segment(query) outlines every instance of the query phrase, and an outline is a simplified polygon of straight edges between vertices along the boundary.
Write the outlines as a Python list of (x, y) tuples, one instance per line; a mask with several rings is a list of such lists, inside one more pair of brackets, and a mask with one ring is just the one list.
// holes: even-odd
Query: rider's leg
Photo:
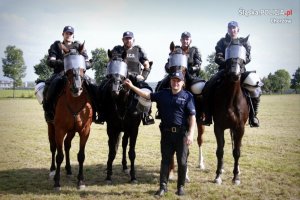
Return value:
[(253, 108), (250, 108), (249, 118), (250, 120), (250, 126), (253, 127), (259, 127), (259, 121), (257, 117), (259, 103), (260, 101), (260, 96), (253, 98), (251, 98), (251, 100)]

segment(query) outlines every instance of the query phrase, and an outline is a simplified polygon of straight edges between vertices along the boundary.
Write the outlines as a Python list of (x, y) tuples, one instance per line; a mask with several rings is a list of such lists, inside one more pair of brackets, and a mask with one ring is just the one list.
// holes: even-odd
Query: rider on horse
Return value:
[[(123, 46), (120, 46), (119, 53), (122, 54), (125, 50), (127, 54), (126, 58), (126, 62), (128, 67), (128, 75), (136, 86), (141, 85), (148, 87), (151, 87), (145, 82), (144, 82), (147, 78), (151, 70), (152, 61), (150, 63), (145, 52), (140, 46), (134, 44), (135, 41), (133, 32), (127, 31), (122, 34), (124, 35), (123, 36), (122, 40), (123, 42)], [(149, 112), (150, 113), (143, 113), (143, 118), (142, 120), (144, 125), (149, 125), (154, 123), (154, 121), (150, 114), (151, 110), (151, 108)], [(99, 111), (100, 115), (98, 120), (103, 123), (106, 120), (105, 113), (103, 113), (103, 109), (101, 104), (101, 100), (100, 99)], [(100, 88), (100, 90), (103, 92), (107, 80), (105, 80), (101, 83)]]
[[(48, 78), (45, 82), (44, 95), (43, 106), (45, 113), (45, 118), (47, 122), (52, 122), (54, 118), (55, 105), (57, 98), (63, 87), (65, 83), (64, 77), (64, 53), (62, 48), (62, 44), (63, 45), (72, 52), (73, 51), (78, 51), (81, 45), (79, 41), (73, 41), (74, 37), (74, 28), (71, 26), (65, 26), (63, 30), (62, 37), (63, 35), (63, 41), (56, 41), (51, 45), (49, 51), (48, 49), (48, 54), (47, 65), (54, 70), (54, 72), (49, 79)], [(95, 96), (94, 94), (95, 90), (95, 86), (91, 84), (89, 79), (86, 75), (85, 80), (87, 81), (89, 93), (94, 100)], [(88, 56), (85, 49), (80, 53), (84, 56), (86, 63), (86, 69), (91, 69), (91, 64), (89, 60), (88, 61)]]
[[(245, 47), (246, 51), (246, 59), (243, 66), (241, 70), (242, 72), (242, 81), (246, 75), (246, 70), (245, 65), (251, 61), (251, 54), (250, 56), (251, 47), (248, 41), (248, 37), (244, 38), (238, 37), (239, 27), (238, 23), (236, 21), (232, 21), (228, 23), (228, 31), (224, 38), (221, 38), (217, 43), (215, 50), (216, 50), (215, 61), (219, 66), (218, 71), (206, 84), (204, 90), (205, 108), (205, 125), (209, 125), (212, 123), (211, 110), (211, 106), (210, 104), (214, 90), (221, 81), (224, 71), (226, 65), (225, 54), (226, 49), (230, 44), (234, 40), (238, 40), (241, 45)], [(248, 100), (251, 101), (254, 109), (250, 109), (249, 117), (250, 121), (250, 125), (253, 127), (259, 127), (259, 121), (257, 117), (257, 112), (260, 99), (260, 94), (255, 97), (252, 97)]]
[[(187, 57), (187, 66), (172, 66), (170, 65), (170, 61), (169, 59), (165, 66), (166, 73), (170, 74), (177, 71), (178, 70), (184, 70), (185, 72), (185, 77), (186, 89), (192, 92), (195, 98), (195, 95), (193, 91), (191, 91), (191, 85), (200, 80), (202, 79), (199, 76), (202, 62), (201, 55), (197, 47), (194, 46), (190, 46), (192, 42), (191, 35), (189, 32), (186, 31), (181, 34), (181, 40), (180, 38), (181, 46), (175, 46), (176, 53), (181, 53), (186, 55)], [(160, 82), (157, 88), (157, 92), (158, 91), (164, 88), (170, 88), (169, 84), (170, 80), (169, 81), (169, 76), (167, 76)], [(158, 113), (157, 112), (156, 118), (160, 118), (160, 114)], [(184, 67), (188, 69), (181, 69), (181, 67)], [(197, 115), (197, 119), (199, 118)]]

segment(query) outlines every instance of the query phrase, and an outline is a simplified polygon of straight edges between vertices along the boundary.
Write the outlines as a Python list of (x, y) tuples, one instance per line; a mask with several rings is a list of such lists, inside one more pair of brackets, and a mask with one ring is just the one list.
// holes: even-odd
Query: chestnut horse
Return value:
[(246, 56), (246, 50), (239, 42), (234, 40), (227, 48), (225, 54), (226, 66), (223, 75), (222, 81), (215, 90), (212, 101), (213, 108), (212, 113), (214, 124), (214, 131), (217, 143), (217, 148), (216, 152), (217, 160), (217, 166), (215, 183), (220, 184), (222, 183), (221, 175), (223, 166), (224, 144), (225, 146), (224, 133), (224, 129), (230, 129), (234, 161), (233, 178), (232, 180), (233, 184), (240, 184), (239, 171), (239, 161), (241, 144), (245, 129), (245, 124), (248, 118), (249, 110), (246, 98), (241, 88), (241, 73), (244, 69), (243, 68)]
[(128, 142), (129, 142), (129, 149), (128, 154), (131, 165), (130, 170), (131, 183), (135, 183), (137, 182), (135, 170), (135, 159), (136, 155), (135, 150), (139, 127), (142, 117), (142, 113), (139, 113), (136, 108), (137, 100), (135, 97), (135, 93), (123, 87), (122, 83), (127, 77), (127, 65), (124, 61), (126, 57), (126, 51), (123, 51), (122, 46), (115, 46), (113, 50), (108, 50), (108, 54), (110, 61), (107, 66), (107, 70), (105, 82), (100, 84), (103, 85), (102, 100), (104, 108), (104, 112), (107, 116), (106, 119), (109, 151), (107, 163), (107, 171), (106, 182), (111, 185), (112, 181), (112, 177), (113, 171), (112, 167), (118, 148), (122, 131), (124, 134), (122, 140), (122, 166), (124, 172), (128, 173), (126, 154)]
[(54, 158), (55, 154), (55, 150), (57, 150), (56, 161), (57, 168), (54, 177), (54, 187), (56, 190), (60, 190), (60, 167), (64, 158), (63, 149), (63, 142), (66, 156), (66, 164), (65, 168), (67, 172), (67, 175), (72, 175), (69, 152), (71, 147), (71, 142), (77, 131), (80, 137), (79, 151), (77, 156), (79, 164), (78, 181), (77, 185), (79, 190), (85, 188), (83, 172), (83, 165), (85, 158), (85, 146), (89, 136), (93, 113), (91, 101), (88, 95), (87, 90), (84, 84), (85, 60), (83, 56), (79, 54), (83, 49), (84, 44), (82, 44), (79, 49), (79, 53), (69, 52), (70, 50), (63, 45), (61, 47), (66, 54), (64, 60), (64, 65), (66, 82), (64, 88), (57, 101), (55, 109), (54, 123), (48, 123), (48, 133), (52, 155), (52, 162), (50, 170), (53, 172), (55, 168)]
[[(198, 166), (201, 170), (205, 170), (204, 159), (202, 152), (203, 136), (205, 130), (205, 126), (202, 124), (200, 120), (198, 120), (200, 116), (197, 116), (197, 133), (198, 131), (197, 141), (199, 149)], [(189, 85), (186, 89), (192, 93), (194, 97), (196, 109), (197, 113), (202, 113), (201, 105), (202, 98), (201, 100), (202, 96), (201, 94), (194, 94), (191, 90), (191, 85)], [(186, 55), (179, 46), (175, 46), (174, 42), (171, 42), (170, 47), (170, 51), (169, 58), (171, 59), (172, 56), (180, 54)], [(170, 86), (170, 80), (168, 76), (166, 76), (163, 80), (159, 81), (154, 91), (158, 91), (164, 88), (169, 88)], [(175, 168), (174, 155), (172, 161), (171, 159), (170, 172), (169, 179), (173, 180), (174, 176), (174, 170)], [(169, 69), (166, 65), (166, 70), (170, 72), (173, 70), (182, 70), (185, 75), (187, 72), (186, 65), (185, 67), (179, 66), (176, 67), (176, 69), (170, 68)], [(188, 173), (188, 169), (187, 172), (187, 181), (189, 181)], [(204, 86), (204, 81), (203, 84)]]

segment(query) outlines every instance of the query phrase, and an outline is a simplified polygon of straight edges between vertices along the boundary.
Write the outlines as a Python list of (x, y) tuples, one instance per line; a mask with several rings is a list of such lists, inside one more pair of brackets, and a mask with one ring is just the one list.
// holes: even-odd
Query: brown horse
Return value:
[[(198, 132), (197, 141), (199, 149), (199, 163), (198, 167), (203, 170), (205, 169), (204, 160), (202, 152), (203, 136), (205, 130), (205, 126), (203, 125), (202, 124), (200, 120), (197, 120), (197, 130)], [(180, 56), (180, 54), (188, 56), (179, 46), (175, 46), (174, 42), (171, 42), (170, 46), (170, 50), (169, 59), (172, 60), (172, 56), (176, 56), (175, 57), (174, 61), (180, 63), (182, 62), (182, 64), (187, 65), (186, 61), (184, 57)], [(199, 115), (202, 111), (201, 106), (201, 100), (202, 96), (200, 92), (199, 94), (198, 92), (203, 89), (204, 83), (203, 81), (201, 82), (202, 88), (197, 88), (197, 93), (196, 95), (193, 91), (191, 85), (186, 83), (186, 89), (192, 93), (194, 97), (196, 108)], [(154, 91), (158, 91), (164, 88), (169, 88), (170, 86), (170, 80), (168, 76), (158, 83)], [(187, 73), (187, 69), (186, 67), (178, 66), (175, 68), (166, 66), (166, 71), (170, 73), (171, 72), (175, 70), (180, 70), (185, 74)], [(169, 179), (174, 179), (174, 170), (175, 168), (174, 155), (171, 161), (170, 168), (170, 172)], [(189, 181), (188, 173), (188, 169), (187, 172), (187, 181)], [(200, 81), (198, 80), (194, 80), (195, 82)], [(187, 80), (187, 74), (185, 77), (186, 77)], [(199, 118), (199, 116), (196, 117)]]
[(232, 182), (235, 184), (240, 184), (239, 171), (239, 161), (241, 144), (242, 138), (244, 134), (245, 124), (248, 118), (249, 110), (246, 98), (241, 89), (241, 72), (243, 69), (244, 63), (246, 55), (246, 51), (244, 47), (237, 42), (233, 41), (227, 48), (225, 57), (226, 61), (226, 67), (223, 73), (223, 79), (216, 89), (213, 96), (213, 107), (212, 114), (214, 122), (214, 131), (217, 143), (216, 155), (218, 160), (216, 174), (215, 183), (220, 184), (222, 183), (221, 175), (223, 166), (223, 158), (225, 141), (224, 140), (224, 130), (229, 128), (231, 133), (234, 163), (233, 177)]
[(55, 109), (54, 123), (48, 123), (48, 133), (52, 155), (52, 162), (50, 170), (53, 171), (55, 170), (54, 156), (57, 149), (56, 162), (57, 168), (54, 177), (54, 187), (56, 190), (60, 190), (60, 167), (64, 158), (63, 149), (63, 142), (66, 156), (66, 164), (65, 168), (68, 176), (72, 174), (71, 169), (69, 151), (71, 147), (71, 142), (77, 131), (79, 133), (80, 139), (79, 151), (77, 156), (79, 164), (78, 183), (78, 189), (84, 189), (83, 163), (85, 158), (85, 146), (89, 136), (93, 112), (91, 102), (88, 96), (86, 88), (84, 84), (85, 60), (83, 56), (79, 54), (83, 49), (83, 44), (79, 49), (79, 53), (73, 53), (72, 51), (68, 54), (69, 50), (62, 44), (62, 48), (66, 54), (64, 60), (66, 83), (62, 92), (58, 98)]

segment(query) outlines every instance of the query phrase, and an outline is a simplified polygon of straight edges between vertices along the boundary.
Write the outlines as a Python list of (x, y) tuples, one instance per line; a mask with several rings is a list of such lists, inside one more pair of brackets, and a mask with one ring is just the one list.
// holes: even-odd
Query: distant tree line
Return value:
[[(289, 89), (293, 89), (295, 93), (299, 93), (300, 87), (300, 67), (298, 67), (294, 74), (293, 74), (291, 78), (289, 73), (284, 69), (279, 69), (273, 74), (270, 73), (267, 77), (263, 77), (261, 81), (265, 84), (262, 88), (263, 92), (268, 94), (275, 93), (283, 93)], [(5, 58), (2, 58), (4, 76), (10, 77), (13, 81), (13, 90), (16, 87), (21, 86), (22, 82), (21, 79), (25, 77), (26, 66), (23, 58), (23, 54), (22, 50), (10, 45), (6, 47), (5, 54)], [(105, 49), (101, 48), (97, 48), (91, 51), (92, 57), (92, 69), (95, 70), (95, 81), (98, 85), (105, 78), (106, 66), (108, 59)], [(215, 54), (214, 52), (207, 57), (208, 64), (201, 69), (200, 75), (203, 79), (208, 80), (218, 71), (218, 65), (214, 62)], [(38, 64), (34, 66), (34, 71), (38, 76), (38, 80), (45, 80), (49, 78), (53, 72), (53, 69), (49, 68), (46, 63), (48, 55), (45, 55)]]

